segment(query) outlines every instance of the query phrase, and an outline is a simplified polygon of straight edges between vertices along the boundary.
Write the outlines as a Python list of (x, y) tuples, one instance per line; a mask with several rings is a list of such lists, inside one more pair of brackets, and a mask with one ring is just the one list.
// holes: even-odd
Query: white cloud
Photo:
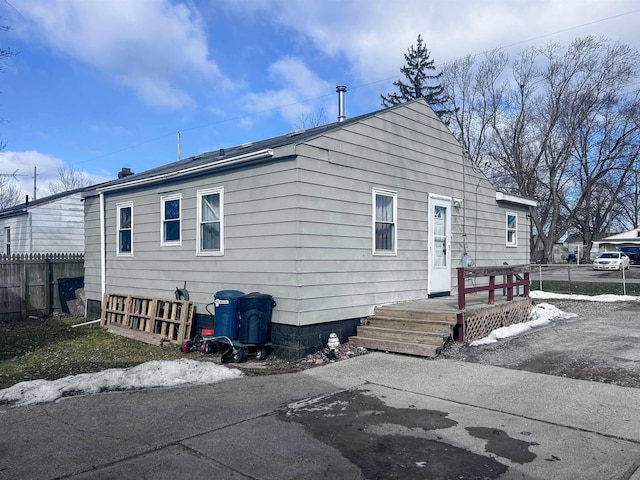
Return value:
[[(16, 174), (15, 178), (18, 180), (23, 191), (23, 197), (27, 195), (32, 199), (34, 184), (33, 178), (35, 166), (36, 180), (36, 199), (49, 195), (49, 184), (59, 180), (59, 175), (58, 168), (65, 165), (64, 161), (53, 156), (34, 151), (14, 152), (16, 151), (2, 151), (0, 154), (0, 173), (7, 174)], [(98, 175), (83, 171), (77, 170), (81, 173), (87, 176), (91, 181), (91, 183), (98, 183), (115, 178), (108, 174)]]
[(589, 35), (604, 36), (613, 41), (620, 40), (640, 49), (640, 37), (635, 33), (639, 12), (636, 0), (567, 0), (560, 2), (554, 0), (522, 1), (517, 2), (498, 0), (479, 2), (475, 0), (453, 0), (449, 2), (425, 2), (421, 0), (399, 0), (391, 4), (385, 0), (326, 0), (322, 2), (310, 2), (306, 0), (270, 0), (272, 1), (234, 2), (230, 7), (245, 15), (258, 12), (309, 39), (315, 48), (330, 56), (343, 56), (348, 59), (355, 75), (363, 81), (381, 81), (399, 76), (404, 54), (409, 46), (414, 44), (418, 34), (422, 34), (434, 60), (439, 64), (465, 56), (516, 44), (518, 50), (526, 46), (518, 42), (533, 40), (526, 45), (543, 45), (551, 41), (567, 44), (575, 38)]
[(107, 2), (97, 2), (81, 0), (26, 0), (20, 4), (20, 13), (31, 22), (31, 27), (24, 33), (33, 37), (38, 36), (58, 54), (69, 57), (92, 67), (112, 81), (134, 90), (143, 101), (152, 106), (168, 108), (179, 108), (190, 105), (193, 101), (187, 90), (187, 85), (201, 81), (216, 79), (223, 84), (227, 84), (216, 64), (209, 56), (205, 27), (196, 9), (183, 3), (173, 3), (168, 0), (111, 0)]
[[(244, 110), (251, 113), (265, 114), (275, 110), (290, 123), (295, 124), (299, 121), (301, 115), (312, 115), (322, 110), (333, 87), (330, 83), (322, 79), (309, 69), (301, 59), (287, 56), (271, 64), (268, 70), (268, 76), (272, 83), (281, 88), (257, 93), (249, 93), (242, 97), (241, 102)], [(306, 101), (310, 99), (316, 99), (312, 102)], [(334, 100), (333, 94), (330, 99)]]

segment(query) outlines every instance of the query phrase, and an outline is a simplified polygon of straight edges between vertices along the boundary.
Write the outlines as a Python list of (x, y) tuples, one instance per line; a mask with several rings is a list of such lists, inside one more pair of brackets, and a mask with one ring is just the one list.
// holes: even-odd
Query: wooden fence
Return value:
[[(506, 265), (493, 267), (457, 268), (458, 284), (458, 307), (460, 312), (457, 317), (456, 333), (459, 341), (469, 341), (484, 337), (496, 329), (528, 320), (532, 306), (529, 296), (530, 290), (530, 265), (521, 265), (511, 266)], [(467, 310), (466, 299), (467, 294), (483, 292), (488, 292), (487, 304), (490, 308), (478, 308), (471, 311)], [(495, 300), (495, 290), (502, 290), (508, 301), (497, 306)], [(488, 283), (482, 285), (466, 286), (466, 279), (481, 280), (488, 279)], [(523, 287), (523, 296), (517, 299), (519, 286)], [(514, 297), (514, 288), (516, 292)]]
[[(495, 301), (495, 291), (501, 289), (506, 290), (507, 300), (512, 302), (513, 298), (513, 289), (524, 285), (524, 297), (529, 297), (530, 281), (530, 265), (524, 265), (510, 266), (506, 265), (501, 267), (481, 267), (469, 268), (457, 267), (458, 289), (458, 308), (463, 311), (466, 306), (466, 294), (484, 291), (488, 291), (488, 304), (492, 305)], [(485, 277), (489, 279), (488, 284), (479, 286), (467, 287), (465, 280), (471, 278), (481, 278)], [(496, 283), (496, 276), (503, 276), (503, 283)]]
[(48, 315), (61, 309), (58, 286), (58, 280), (62, 278), (75, 278), (84, 276), (84, 256), (80, 254), (17, 254), (12, 256), (0, 255), (0, 321), (19, 320), (27, 319), (31, 315)]

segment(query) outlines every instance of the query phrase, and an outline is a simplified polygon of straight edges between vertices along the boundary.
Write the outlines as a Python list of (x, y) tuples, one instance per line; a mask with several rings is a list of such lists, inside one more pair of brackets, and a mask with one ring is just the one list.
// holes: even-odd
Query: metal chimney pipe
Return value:
[(346, 118), (345, 114), (344, 101), (344, 95), (347, 89), (346, 85), (338, 85), (336, 88), (336, 92), (338, 93), (338, 97), (339, 101), (338, 106), (338, 122), (343, 122)]

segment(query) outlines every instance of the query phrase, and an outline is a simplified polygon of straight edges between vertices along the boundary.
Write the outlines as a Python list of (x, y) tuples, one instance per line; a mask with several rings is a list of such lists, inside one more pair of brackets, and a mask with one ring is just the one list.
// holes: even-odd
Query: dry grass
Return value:
[(16, 322), (0, 323), (0, 389), (8, 387), (18, 382), (39, 379), (51, 380), (75, 374), (100, 371), (109, 368), (117, 368), (128, 367), (153, 360), (177, 359), (185, 356), (177, 346), (158, 347), (108, 333), (97, 325), (72, 328), (72, 325), (82, 321), (71, 318), (49, 318)]
[[(158, 347), (108, 333), (97, 325), (72, 328), (73, 325), (83, 320), (60, 317), (14, 322), (0, 323), (0, 390), (19, 382), (40, 379), (52, 380), (74, 374), (94, 372), (110, 368), (125, 368), (153, 360), (171, 360), (185, 357), (177, 345)], [(598, 283), (555, 281), (544, 281), (544, 290), (559, 293), (575, 293), (592, 295), (603, 294), (622, 294), (622, 287), (616, 278), (616, 272), (604, 273), (612, 277), (610, 283)], [(284, 369), (288, 371), (292, 368), (288, 362), (280, 362), (270, 357), (265, 367), (275, 365), (277, 371)], [(627, 284), (627, 295), (640, 295), (640, 284)], [(191, 358), (202, 359), (202, 352), (191, 352), (185, 356)], [(640, 276), (640, 269), (632, 269), (629, 277)], [(533, 289), (539, 288), (535, 280), (532, 285)]]
[[(621, 283), (593, 282), (574, 282), (560, 281), (544, 280), (543, 285), (544, 291), (557, 293), (568, 294), (597, 295), (606, 294), (623, 295), (623, 287)], [(626, 283), (626, 294), (636, 296), (640, 295), (640, 284), (634, 283)], [(531, 287), (533, 289), (539, 289), (539, 281), (533, 280)]]

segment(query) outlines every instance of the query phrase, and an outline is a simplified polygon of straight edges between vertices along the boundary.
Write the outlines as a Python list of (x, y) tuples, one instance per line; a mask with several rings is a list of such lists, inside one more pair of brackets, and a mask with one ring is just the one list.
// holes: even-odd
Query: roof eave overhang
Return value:
[(636, 238), (616, 239), (605, 239), (607, 238), (600, 240), (593, 243), (604, 244), (613, 244), (617, 245), (628, 244), (633, 244), (637, 245), (640, 244), (640, 238)]
[(29, 211), (25, 208), (26, 209), (8, 212), (0, 213), (0, 219), (15, 217), (19, 216), (28, 215)]
[(85, 196), (90, 196), (98, 194), (111, 192), (149, 185), (165, 181), (169, 179), (173, 180), (181, 178), (217, 170), (233, 166), (236, 166), (256, 160), (260, 160), (273, 157), (275, 152), (271, 149), (266, 149), (245, 154), (193, 167), (130, 181), (97, 188), (92, 192), (87, 192)]
[(496, 200), (499, 201), (531, 207), (536, 207), (538, 203), (534, 200), (508, 194), (501, 192), (496, 192)]

